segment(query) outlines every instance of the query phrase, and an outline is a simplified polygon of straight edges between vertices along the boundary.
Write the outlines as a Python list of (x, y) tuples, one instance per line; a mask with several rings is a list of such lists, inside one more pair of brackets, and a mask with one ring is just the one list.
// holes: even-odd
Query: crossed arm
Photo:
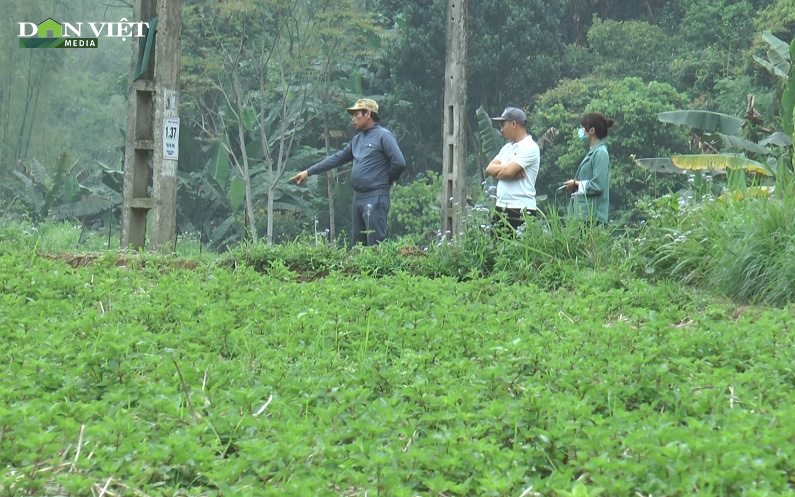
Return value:
[(485, 171), (486, 175), (491, 176), (499, 180), (515, 180), (523, 178), (525, 174), (524, 170), (521, 165), (515, 162), (511, 162), (507, 164), (503, 164), (500, 160), (496, 158), (490, 162)]

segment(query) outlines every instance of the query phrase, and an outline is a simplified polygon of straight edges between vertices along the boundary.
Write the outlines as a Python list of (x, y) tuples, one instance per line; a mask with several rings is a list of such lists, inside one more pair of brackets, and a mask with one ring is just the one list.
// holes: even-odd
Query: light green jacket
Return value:
[(609, 206), (609, 154), (604, 142), (599, 142), (592, 147), (580, 164), (574, 179), (580, 183), (579, 190), (573, 193), (568, 206), (568, 217), (577, 218), (587, 221), (595, 221), (607, 223)]

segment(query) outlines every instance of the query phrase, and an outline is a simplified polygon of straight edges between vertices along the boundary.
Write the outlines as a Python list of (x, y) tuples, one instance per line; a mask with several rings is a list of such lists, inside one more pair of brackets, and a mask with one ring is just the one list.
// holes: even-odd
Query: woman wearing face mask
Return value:
[(607, 223), (608, 219), (609, 197), (609, 154), (603, 140), (607, 137), (609, 128), (616, 122), (612, 119), (606, 119), (601, 113), (588, 113), (581, 117), (578, 135), (580, 140), (589, 147), (589, 151), (580, 164), (574, 178), (563, 183), (566, 191), (572, 193), (568, 207), (568, 216), (590, 222)]

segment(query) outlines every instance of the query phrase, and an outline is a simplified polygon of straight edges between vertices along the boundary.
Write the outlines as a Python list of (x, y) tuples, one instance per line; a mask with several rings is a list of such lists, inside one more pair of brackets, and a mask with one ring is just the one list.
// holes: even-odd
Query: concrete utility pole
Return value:
[[(150, 247), (163, 251), (173, 251), (176, 238), (176, 207), (179, 128), (178, 106), (179, 102), (179, 66), (181, 23), (181, 0), (135, 0), (134, 22), (149, 22), (149, 31), (146, 37), (133, 43), (131, 82), (128, 99), (128, 117), (126, 137), (121, 247), (139, 249), (146, 246), (147, 214), (152, 210)], [(150, 174), (152, 179), (149, 196)]]
[(448, 0), (445, 77), (444, 117), (443, 132), (443, 165), (442, 228), (448, 239), (458, 235), (462, 227), (462, 214), (466, 205), (466, 114), (467, 89), (466, 70), (467, 42), (466, 21), (468, 0)]

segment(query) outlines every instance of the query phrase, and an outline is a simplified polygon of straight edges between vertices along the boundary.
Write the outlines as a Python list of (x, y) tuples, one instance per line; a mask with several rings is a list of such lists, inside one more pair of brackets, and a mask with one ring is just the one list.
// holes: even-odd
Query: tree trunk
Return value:
[(267, 210), (268, 214), (267, 221), (267, 243), (272, 245), (273, 241), (273, 210), (274, 200), (273, 183), (270, 183), (268, 191)]
[[(27, 137), (25, 144), (21, 153), (21, 156), (24, 160), (28, 153), (31, 137), (35, 122), (36, 113), (38, 105), (39, 96), (42, 84), (38, 84), (36, 87), (36, 91), (32, 110), (31, 114), (30, 123), (28, 130)], [(40, 70), (38, 79), (40, 82), (44, 72)]]
[(8, 140), (9, 138), (10, 112), (11, 108), (10, 105), (13, 93), (14, 85), (13, 79), (15, 58), (13, 57), (14, 51), (9, 51), (8, 54), (7, 78), (7, 82), (2, 91), (2, 98), (0, 98), (0, 112), (2, 112), (0, 119), (2, 122), (2, 137), (0, 140), (0, 171), (7, 172), (8, 166), (12, 161), (10, 153), (11, 147)]
[[(336, 238), (335, 214), (334, 193), (334, 173), (328, 170), (326, 174), (327, 178), (328, 204), (329, 210), (329, 239), (333, 242)], [(326, 110), (324, 113), (324, 134), (326, 154), (330, 154), (330, 144), (329, 131), (328, 114)], [(327, 101), (325, 105), (329, 105)]]
[(21, 155), (28, 115), (33, 94), (34, 86), (36, 79), (31, 77), (32, 71), (32, 52), (29, 58), (29, 60), (27, 79), (27, 89), (25, 97), (25, 104), (22, 122), (20, 126), (14, 153), (14, 157), (17, 159), (24, 159)]
[(266, 64), (258, 65), (259, 83), (259, 87), (260, 93), (259, 98), (260, 106), (258, 118), (260, 130), (260, 138), (263, 151), (268, 168), (268, 188), (267, 211), (267, 218), (266, 239), (268, 244), (273, 244), (273, 196), (274, 180), (273, 161), (270, 152), (270, 145), (265, 132), (265, 103), (264, 99), (265, 91), (265, 68)]
[[(253, 241), (257, 241), (256, 225), (254, 216), (250, 174), (249, 171), (249, 165), (245, 141), (245, 132), (243, 122), (243, 118), (244, 112), (242, 100), (242, 91), (240, 83), (238, 70), (235, 65), (232, 70), (233, 82), (236, 98), (238, 110), (238, 118), (237, 120), (240, 146), (242, 156), (243, 168), (243, 179), (245, 186), (245, 194), (247, 214), (249, 223), (249, 227)], [(271, 215), (269, 209), (269, 217)]]

